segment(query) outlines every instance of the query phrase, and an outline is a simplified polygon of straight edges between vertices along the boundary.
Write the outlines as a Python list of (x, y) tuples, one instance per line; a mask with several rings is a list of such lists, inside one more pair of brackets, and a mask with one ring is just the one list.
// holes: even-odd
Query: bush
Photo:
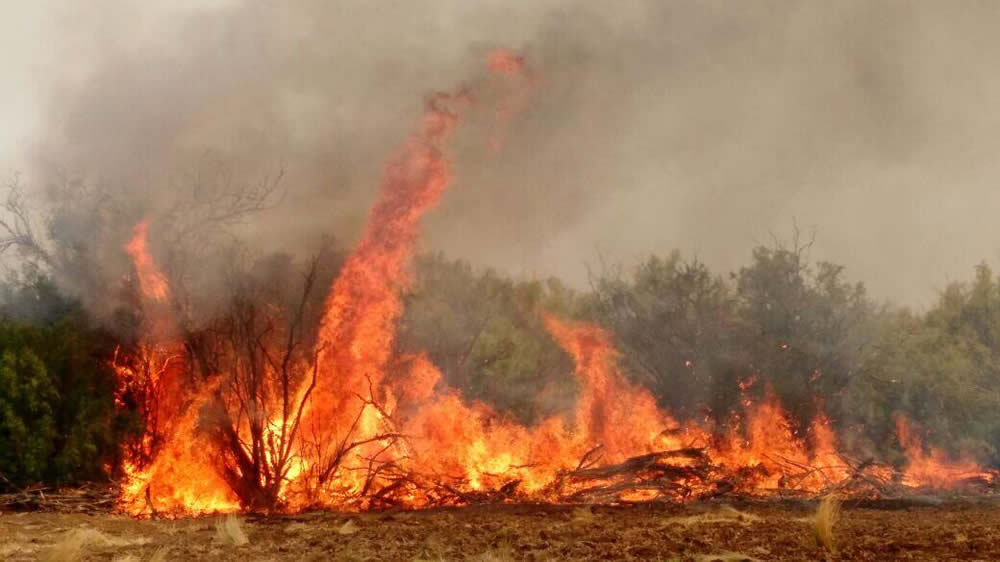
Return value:
[(0, 472), (3, 476), (0, 486), (12, 487), (40, 481), (56, 484), (104, 478), (119, 465), (121, 444), (139, 433), (134, 413), (115, 404), (116, 376), (109, 364), (116, 343), (107, 333), (92, 326), (86, 313), (78, 304), (60, 297), (45, 280), (38, 280), (9, 294), (0, 322)]
[(58, 405), (59, 396), (45, 366), (32, 350), (16, 340), (17, 336), (16, 330), (6, 329), (0, 339), (0, 345), (4, 350), (0, 358), (0, 471), (8, 482), (15, 483), (41, 479), (53, 454), (56, 435), (53, 411)]

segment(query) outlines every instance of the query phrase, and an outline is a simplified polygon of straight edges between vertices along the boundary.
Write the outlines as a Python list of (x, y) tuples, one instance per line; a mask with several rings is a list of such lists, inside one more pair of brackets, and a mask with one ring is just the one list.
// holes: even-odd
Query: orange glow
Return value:
[(971, 459), (966, 458), (952, 459), (942, 450), (932, 447), (924, 447), (923, 441), (919, 435), (921, 428), (898, 412), (895, 417), (898, 438), (908, 462), (903, 472), (903, 483), (908, 486), (918, 488), (951, 489), (970, 479), (993, 480), (994, 475), (986, 471)]
[(211, 445), (197, 429), (199, 409), (216, 389), (214, 385), (206, 385), (170, 428), (165, 444), (159, 451), (151, 465), (141, 470), (128, 467), (128, 478), (123, 487), (120, 505), (127, 512), (136, 514), (149, 513), (151, 507), (161, 516), (193, 515), (220, 512), (232, 512), (240, 510), (240, 506), (226, 482), (219, 476), (213, 456)]
[(125, 247), (126, 252), (132, 259), (142, 295), (147, 298), (154, 301), (164, 301), (168, 294), (168, 285), (165, 277), (156, 266), (154, 260), (149, 252), (147, 240), (149, 224), (149, 220), (144, 220), (135, 225), (133, 237)]
[[(261, 508), (294, 511), (318, 507), (357, 511), (391, 506), (416, 507), (484, 501), (590, 501), (593, 483), (617, 484), (627, 480), (616, 473), (599, 471), (644, 456), (638, 470), (644, 475), (673, 471), (681, 485), (629, 489), (611, 500), (686, 499), (716, 493), (727, 485), (746, 495), (781, 492), (819, 493), (851, 478), (855, 472), (839, 452), (830, 420), (821, 415), (799, 436), (772, 391), (759, 403), (748, 397), (755, 378), (739, 383), (745, 408), (723, 429), (696, 422), (681, 423), (659, 406), (650, 391), (629, 381), (618, 368), (618, 353), (608, 332), (595, 325), (543, 316), (547, 331), (574, 360), (578, 397), (573, 410), (525, 427), (485, 404), (471, 401), (443, 384), (441, 374), (425, 355), (394, 357), (396, 324), (404, 309), (399, 290), (410, 282), (408, 270), (419, 236), (421, 218), (436, 204), (453, 179), (445, 145), (471, 97), (463, 90), (430, 96), (417, 127), (385, 167), (377, 198), (358, 244), (328, 291), (311, 362), (291, 362), (298, 375), (284, 405), (273, 381), (247, 416), (235, 415), (248, 399), (225, 386), (235, 373), (212, 373), (218, 378), (194, 383), (183, 376), (183, 345), (158, 332), (115, 365), (126, 388), (145, 380), (150, 398), (144, 454), (129, 460), (120, 509), (133, 515), (185, 515)], [(916, 436), (902, 422), (899, 436), (910, 459), (905, 485), (943, 487), (976, 470), (974, 465), (948, 463), (938, 450), (925, 455)], [(132, 259), (142, 293), (151, 301), (165, 301), (169, 288), (147, 249), (148, 222), (142, 221), (125, 250)], [(528, 73), (522, 58), (504, 50), (491, 53), (487, 68), (509, 77)], [(222, 451), (219, 436), (206, 434), (203, 418), (222, 415), (233, 420)], [(264, 364), (260, 378), (271, 382), (280, 374), (275, 364)], [(225, 455), (254, 459), (254, 463), (228, 461)], [(258, 504), (251, 498), (269, 495), (275, 502)]]
[(490, 52), (487, 61), (487, 67), (490, 72), (502, 78), (503, 86), (503, 92), (495, 110), (494, 122), (487, 136), (488, 147), (493, 152), (499, 151), (503, 144), (503, 137), (510, 122), (522, 109), (538, 83), (537, 77), (525, 63), (524, 57), (506, 49), (496, 49)]

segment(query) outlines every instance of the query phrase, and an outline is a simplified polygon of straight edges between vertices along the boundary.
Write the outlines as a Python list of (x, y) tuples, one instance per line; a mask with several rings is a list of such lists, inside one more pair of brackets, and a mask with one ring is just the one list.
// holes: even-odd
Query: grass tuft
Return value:
[(47, 551), (39, 558), (44, 562), (74, 562), (81, 559), (85, 550), (90, 546), (106, 547), (118, 547), (149, 543), (148, 539), (143, 538), (132, 540), (121, 539), (108, 536), (95, 529), (83, 527), (69, 531)]
[(231, 514), (217, 520), (215, 525), (216, 531), (216, 539), (223, 544), (231, 546), (242, 546), (248, 544), (249, 540), (243, 529), (239, 518)]
[(591, 507), (587, 506), (573, 509), (571, 521), (580, 524), (587, 524), (593, 522), (595, 519), (595, 515)]
[(839, 518), (840, 512), (840, 500), (831, 494), (823, 498), (819, 504), (814, 520), (814, 531), (818, 544), (830, 552), (835, 552), (835, 547), (833, 533), (833, 528)]
[(337, 529), (338, 534), (343, 535), (350, 535), (354, 534), (358, 532), (359, 528), (353, 519), (347, 521)]
[(676, 523), (686, 527), (703, 524), (726, 523), (733, 523), (745, 526), (761, 520), (759, 516), (749, 513), (742, 512), (730, 506), (724, 506), (716, 510), (695, 515), (671, 518), (664, 521), (664, 526)]

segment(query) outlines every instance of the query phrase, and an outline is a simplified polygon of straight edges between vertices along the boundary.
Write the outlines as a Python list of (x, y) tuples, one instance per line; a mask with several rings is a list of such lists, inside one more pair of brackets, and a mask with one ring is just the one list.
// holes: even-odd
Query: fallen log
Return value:
[(606, 503), (623, 501), (638, 494), (654, 499), (665, 499), (680, 500), (688, 498), (695, 494), (695, 490), (717, 493), (719, 488), (710, 482), (711, 466), (710, 460), (702, 449), (693, 448), (656, 452), (629, 458), (621, 463), (591, 468), (581, 468), (567, 472), (558, 481), (558, 496), (561, 501), (573, 503)]

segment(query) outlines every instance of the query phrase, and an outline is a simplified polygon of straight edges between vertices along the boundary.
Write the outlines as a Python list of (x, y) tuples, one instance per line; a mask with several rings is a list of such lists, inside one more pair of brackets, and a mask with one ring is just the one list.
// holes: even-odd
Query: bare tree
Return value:
[(0, 255), (13, 251), (18, 252), (22, 258), (39, 261), (47, 265), (51, 265), (51, 256), (48, 250), (43, 246), (43, 242), (36, 234), (38, 219), (31, 209), (19, 175), (14, 175), (7, 183), (2, 215), (0, 215)]

